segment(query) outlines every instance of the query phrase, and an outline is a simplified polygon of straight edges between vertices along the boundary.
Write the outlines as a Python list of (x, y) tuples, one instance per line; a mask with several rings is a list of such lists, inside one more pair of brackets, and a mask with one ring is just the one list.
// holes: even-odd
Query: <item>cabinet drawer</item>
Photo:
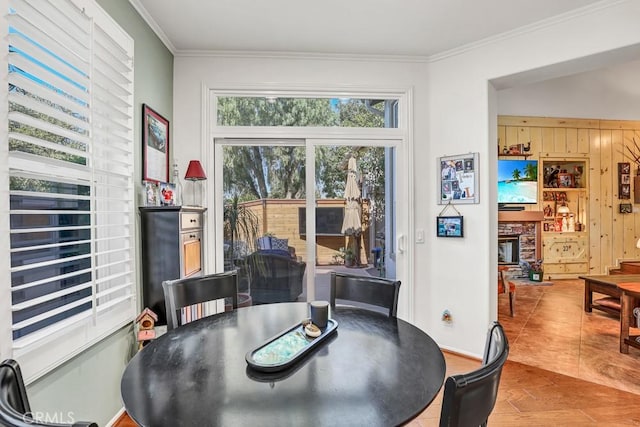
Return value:
[(181, 229), (183, 230), (197, 228), (202, 228), (202, 214), (195, 212), (180, 212), (180, 219)]

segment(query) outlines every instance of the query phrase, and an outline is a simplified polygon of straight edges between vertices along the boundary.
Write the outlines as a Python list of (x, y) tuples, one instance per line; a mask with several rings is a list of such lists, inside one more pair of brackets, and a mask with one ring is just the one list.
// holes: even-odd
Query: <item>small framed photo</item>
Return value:
[(631, 188), (630, 184), (621, 184), (620, 187), (619, 195), (619, 199), (630, 199), (630, 188)]
[(175, 184), (163, 182), (159, 184), (159, 190), (160, 206), (175, 206)]
[(630, 174), (631, 169), (630, 168), (630, 163), (628, 162), (619, 162), (618, 165), (619, 174), (626, 174), (626, 175)]
[(158, 187), (155, 182), (147, 181), (143, 181), (145, 194), (144, 200), (145, 206), (158, 206), (160, 203), (158, 195)]
[(574, 178), (573, 174), (567, 173), (559, 173), (558, 176), (558, 187), (563, 188), (572, 188), (575, 186), (574, 182)]
[(632, 213), (632, 204), (630, 203), (621, 203), (619, 206), (619, 212), (623, 214)]
[(438, 216), (436, 220), (437, 230), (437, 237), (464, 237), (463, 216)]

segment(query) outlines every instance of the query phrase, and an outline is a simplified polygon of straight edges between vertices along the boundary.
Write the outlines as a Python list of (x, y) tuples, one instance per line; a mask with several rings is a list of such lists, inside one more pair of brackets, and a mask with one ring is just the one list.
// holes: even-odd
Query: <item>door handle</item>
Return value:
[(405, 252), (405, 235), (400, 234), (397, 239), (397, 252), (401, 254)]

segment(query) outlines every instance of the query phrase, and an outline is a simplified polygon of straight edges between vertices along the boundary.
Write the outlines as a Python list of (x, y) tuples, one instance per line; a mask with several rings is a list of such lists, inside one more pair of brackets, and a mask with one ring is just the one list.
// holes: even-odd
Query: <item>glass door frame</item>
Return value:
[[(217, 249), (223, 246), (223, 223), (222, 146), (227, 143), (240, 144), (259, 143), (272, 145), (302, 141), (306, 145), (307, 165), (306, 185), (308, 196), (306, 200), (307, 236), (313, 231), (313, 239), (307, 239), (308, 260), (315, 261), (315, 192), (308, 189), (315, 189), (315, 147), (319, 145), (336, 145), (340, 144), (396, 147), (395, 162), (396, 191), (394, 201), (396, 230), (393, 255), (397, 265), (396, 278), (402, 281), (398, 309), (398, 317), (411, 322), (414, 317), (413, 245), (414, 241), (412, 233), (414, 219), (413, 210), (413, 164), (410, 160), (413, 154), (413, 141), (411, 128), (412, 108), (412, 90), (384, 92), (386, 97), (393, 96), (398, 97), (399, 122), (397, 128), (363, 128), (273, 127), (217, 126), (217, 95), (248, 95), (245, 91), (236, 92), (223, 89), (203, 88), (209, 95), (203, 105), (204, 113), (203, 134), (209, 136), (202, 139), (202, 150), (207, 176), (211, 177), (205, 191), (205, 206), (209, 206), (207, 234), (214, 238), (206, 239), (205, 258), (206, 271), (223, 271), (223, 252)], [(307, 262), (307, 299), (316, 292), (313, 280), (315, 273), (315, 262)], [(256, 89), (252, 94), (277, 94), (277, 92)], [(343, 97), (350, 96), (356, 98), (358, 94), (345, 94), (344, 90), (334, 92)], [(326, 96), (326, 91), (317, 92), (318, 97)], [(360, 92), (371, 96), (374, 92)]]

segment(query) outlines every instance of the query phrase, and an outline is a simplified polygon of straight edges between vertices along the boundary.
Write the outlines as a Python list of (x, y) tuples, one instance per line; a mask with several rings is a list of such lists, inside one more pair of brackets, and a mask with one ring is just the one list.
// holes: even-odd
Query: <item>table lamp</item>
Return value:
[(196, 160), (190, 160), (187, 170), (185, 174), (185, 180), (192, 181), (193, 206), (200, 206), (196, 204), (195, 190), (196, 181), (201, 181), (207, 179), (206, 175), (200, 161)]

